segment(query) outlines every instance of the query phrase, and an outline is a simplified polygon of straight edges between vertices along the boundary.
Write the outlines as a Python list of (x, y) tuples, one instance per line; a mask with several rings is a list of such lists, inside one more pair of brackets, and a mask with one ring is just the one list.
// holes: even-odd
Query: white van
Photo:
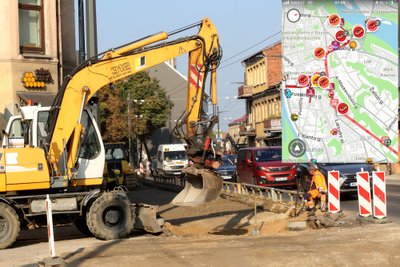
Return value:
[(184, 144), (163, 144), (159, 145), (157, 155), (157, 171), (159, 175), (164, 176), (182, 176), (182, 169), (188, 166), (188, 158)]

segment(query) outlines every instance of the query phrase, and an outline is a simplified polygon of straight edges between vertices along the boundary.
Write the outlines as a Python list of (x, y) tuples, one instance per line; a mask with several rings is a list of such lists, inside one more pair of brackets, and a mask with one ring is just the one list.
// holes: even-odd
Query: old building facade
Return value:
[(16, 104), (24, 105), (29, 101), (37, 104), (50, 105), (63, 79), (63, 67), (69, 71), (76, 65), (75, 54), (74, 9), (74, 0), (63, 1), (57, 0), (5, 0), (0, 2), (0, 9), (3, 13), (0, 17), (0, 27), (2, 34), (0, 49), (0, 71), (2, 75), (0, 82), (1, 97), (0, 102), (0, 128), (4, 129), (8, 118), (17, 112)]
[(256, 146), (277, 145), (281, 145), (281, 105), (280, 86), (282, 78), (282, 48), (280, 42), (267, 47), (243, 60), (242, 63), (245, 67), (245, 81), (243, 86), (239, 87), (238, 92), (238, 98), (246, 100), (246, 107), (247, 123), (239, 134), (246, 137), (249, 146)]

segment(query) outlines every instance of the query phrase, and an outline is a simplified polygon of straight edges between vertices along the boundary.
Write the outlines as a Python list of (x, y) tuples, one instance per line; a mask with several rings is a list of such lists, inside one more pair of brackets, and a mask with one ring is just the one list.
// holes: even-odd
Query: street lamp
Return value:
[(133, 158), (132, 153), (132, 136), (131, 125), (131, 121), (130, 110), (131, 100), (130, 95), (131, 97), (131, 93), (129, 90), (127, 100), (128, 108), (127, 106), (128, 118), (128, 124), (129, 136), (128, 140), (129, 144), (128, 143), (129, 151), (129, 163), (131, 167), (133, 167), (133, 163), (132, 158)]
[(139, 143), (139, 139), (138, 135), (139, 131), (139, 120), (142, 116), (140, 113), (140, 105), (144, 103), (144, 100), (142, 99), (133, 99), (133, 100), (136, 105), (135, 114), (136, 119), (137, 117), (136, 126), (136, 152), (138, 156), (137, 159), (137, 166), (140, 166), (141, 156), (140, 146)]

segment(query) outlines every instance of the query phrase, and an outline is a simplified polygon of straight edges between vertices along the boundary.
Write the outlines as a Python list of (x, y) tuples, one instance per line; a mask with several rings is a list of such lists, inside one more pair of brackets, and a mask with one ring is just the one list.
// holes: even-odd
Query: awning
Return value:
[(16, 93), (20, 100), (20, 104), (23, 106), (28, 104), (28, 100), (32, 100), (33, 104), (36, 105), (40, 104), (43, 106), (51, 106), (55, 97), (55, 93), (43, 92), (33, 92), (21, 91), (17, 91)]

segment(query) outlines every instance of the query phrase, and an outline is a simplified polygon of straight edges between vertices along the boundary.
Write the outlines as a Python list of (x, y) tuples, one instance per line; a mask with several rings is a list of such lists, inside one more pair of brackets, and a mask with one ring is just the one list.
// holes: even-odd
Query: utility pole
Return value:
[(129, 162), (132, 167), (133, 167), (133, 163), (132, 158), (133, 158), (132, 151), (132, 137), (131, 120), (130, 110), (131, 106), (131, 99), (130, 97), (131, 93), (130, 91), (128, 92), (127, 103), (128, 121), (129, 136), (128, 140), (129, 144), (128, 143), (129, 149)]
[(85, 30), (84, 11), (84, 5), (83, 0), (78, 0), (78, 11), (79, 37), (79, 64), (80, 64), (85, 61)]
[(172, 136), (171, 121), (172, 115), (171, 117), (172, 111), (170, 96), (168, 95), (169, 106), (170, 110), (169, 117), (169, 144), (173, 143), (172, 142)]
[[(97, 35), (97, 29), (96, 6), (96, 0), (86, 0), (86, 20), (85, 18), (86, 26), (86, 45), (87, 59), (91, 58), (98, 54)], [(95, 104), (90, 108), (92, 113), (96, 119), (98, 126), (100, 126), (100, 111), (99, 104)], [(98, 98), (98, 92), (93, 96)]]
[(217, 105), (216, 109), (217, 107), (217, 138), (221, 137), (219, 136), (220, 134), (220, 117), (219, 106)]
[(144, 100), (137, 99), (133, 99), (133, 102), (135, 102), (135, 115), (137, 119), (136, 124), (136, 146), (137, 160), (137, 164), (138, 168), (140, 166), (141, 156), (141, 146), (139, 143), (139, 121), (141, 117), (140, 112), (140, 104), (144, 103)]

